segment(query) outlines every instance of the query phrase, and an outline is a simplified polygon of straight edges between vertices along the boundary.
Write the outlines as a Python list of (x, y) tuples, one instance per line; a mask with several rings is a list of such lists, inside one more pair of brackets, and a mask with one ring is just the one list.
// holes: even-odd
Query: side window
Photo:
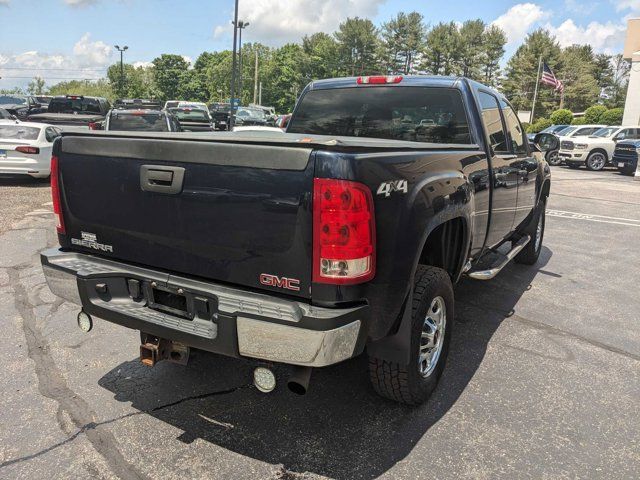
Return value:
[(527, 148), (523, 129), (513, 108), (505, 102), (501, 100), (501, 105), (505, 120), (506, 125), (509, 135), (513, 153), (520, 154), (527, 154)]
[(45, 137), (47, 141), (48, 142), (53, 142), (58, 135), (56, 131), (51, 127), (47, 127), (45, 131)]
[(482, 115), (490, 144), (496, 154), (502, 154), (509, 153), (506, 137), (503, 127), (502, 119), (498, 102), (496, 97), (488, 93), (480, 91), (478, 95)]
[(615, 136), (615, 140), (622, 140), (630, 138), (634, 138), (632, 134), (634, 129), (623, 129)]

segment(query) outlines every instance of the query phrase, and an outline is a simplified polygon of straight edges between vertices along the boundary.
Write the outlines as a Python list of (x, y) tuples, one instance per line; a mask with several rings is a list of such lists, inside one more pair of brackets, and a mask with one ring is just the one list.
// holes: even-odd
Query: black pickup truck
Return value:
[(28, 116), (28, 121), (35, 122), (40, 122), (59, 126), (63, 131), (88, 130), (98, 130), (102, 128), (102, 123), (111, 108), (109, 101), (105, 98), (101, 97), (93, 97), (78, 95), (54, 96), (49, 103), (46, 113), (33, 114)]
[[(529, 144), (513, 109), (502, 95), (480, 84), (463, 78), (409, 76), (346, 78), (313, 82), (303, 91), (286, 133), (252, 132), (196, 134), (162, 134), (106, 132), (65, 134), (55, 142), (52, 163), (52, 190), (60, 247), (42, 252), (43, 269), (52, 292), (81, 306), (77, 323), (88, 332), (94, 316), (142, 332), (141, 360), (149, 366), (162, 359), (185, 362), (190, 347), (233, 356), (294, 365), (290, 389), (305, 392), (312, 367), (325, 367), (367, 352), (373, 386), (381, 395), (408, 404), (419, 404), (430, 396), (443, 370), (454, 326), (454, 285), (464, 275), (480, 280), (492, 279), (511, 258), (522, 264), (535, 264), (541, 249), (545, 223), (545, 204), (550, 191), (550, 170), (537, 148)], [(257, 388), (267, 391), (274, 387), (271, 371), (260, 366), (254, 375)]]

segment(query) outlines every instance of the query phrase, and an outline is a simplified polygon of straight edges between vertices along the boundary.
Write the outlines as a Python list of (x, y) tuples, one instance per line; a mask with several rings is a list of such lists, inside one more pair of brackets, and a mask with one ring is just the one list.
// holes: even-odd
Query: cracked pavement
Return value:
[(55, 298), (45, 286), (37, 251), (57, 244), (46, 186), (26, 182), (0, 183), (0, 334), (5, 342), (0, 357), (5, 368), (0, 376), (0, 478), (112, 478), (355, 479), (392, 478), (640, 478), (640, 314), (638, 246), (640, 235), (640, 183), (609, 171), (595, 173), (555, 167), (549, 208), (560, 213), (548, 217), (544, 252), (535, 268), (511, 264), (492, 282), (463, 281), (457, 288), (455, 335), (445, 375), (430, 402), (419, 408), (402, 407), (379, 398), (369, 388), (364, 357), (314, 372), (308, 396), (292, 396), (284, 387), (288, 368), (276, 367), (279, 386), (273, 394), (261, 395), (250, 383), (254, 364), (196, 351), (187, 367), (163, 362), (151, 370), (137, 362), (138, 333), (98, 320), (89, 335), (76, 327), (77, 307)]

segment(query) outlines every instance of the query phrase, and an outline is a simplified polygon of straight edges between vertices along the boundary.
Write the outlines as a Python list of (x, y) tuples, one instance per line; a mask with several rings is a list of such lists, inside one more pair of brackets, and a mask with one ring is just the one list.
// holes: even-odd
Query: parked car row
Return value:
[[(534, 137), (539, 141), (542, 134), (551, 134), (552, 138), (547, 135), (545, 142), (549, 148), (546, 155), (548, 163), (555, 165), (565, 164), (571, 168), (577, 169), (583, 166), (592, 171), (599, 171), (608, 166), (615, 166), (622, 174), (633, 175), (636, 170), (638, 158), (638, 147), (640, 147), (640, 127), (621, 126), (593, 125), (567, 126), (557, 125), (544, 130)], [(555, 141), (555, 145), (551, 145)]]

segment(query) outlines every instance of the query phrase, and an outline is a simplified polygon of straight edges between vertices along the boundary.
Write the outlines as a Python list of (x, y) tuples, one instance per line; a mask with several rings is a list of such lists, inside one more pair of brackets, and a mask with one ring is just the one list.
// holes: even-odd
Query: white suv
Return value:
[(602, 170), (605, 166), (611, 162), (615, 148), (617, 142), (621, 140), (636, 139), (640, 139), (640, 128), (614, 126), (610, 126), (599, 129), (590, 136), (570, 139), (561, 139), (560, 146), (559, 155), (570, 168), (578, 168), (582, 165), (586, 165), (589, 170), (597, 171)]

